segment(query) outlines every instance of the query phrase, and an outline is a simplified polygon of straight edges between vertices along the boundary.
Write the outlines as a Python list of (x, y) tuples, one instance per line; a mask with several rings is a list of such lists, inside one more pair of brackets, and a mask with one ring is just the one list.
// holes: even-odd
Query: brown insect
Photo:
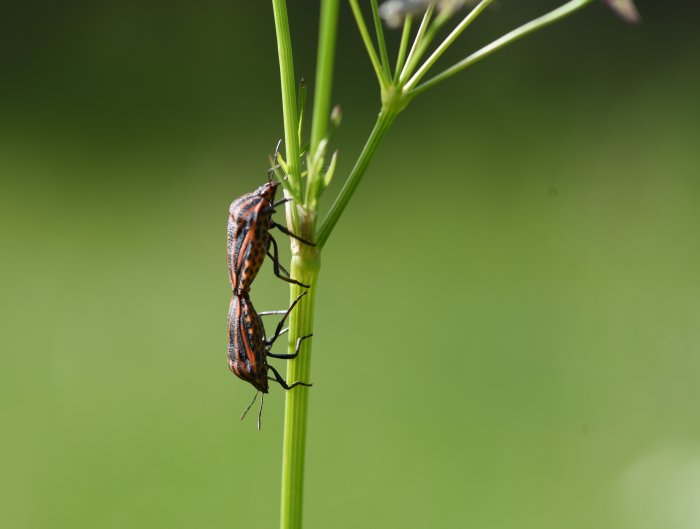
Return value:
[[(284, 281), (308, 288), (309, 287), (291, 278), (279, 261), (279, 252), (277, 243), (270, 233), (271, 229), (276, 228), (287, 235), (309, 245), (315, 244), (292, 233), (284, 226), (275, 222), (272, 218), (275, 208), (290, 200), (285, 198), (275, 204), (274, 199), (279, 182), (270, 181), (251, 193), (242, 196), (234, 201), (229, 208), (227, 251), (229, 278), (234, 292), (248, 292), (267, 254), (272, 258), (275, 275)], [(270, 255), (270, 245), (274, 251)]]
[[(258, 416), (258, 430), (260, 425), (264, 394), (268, 393), (269, 389), (268, 380), (276, 380), (286, 391), (298, 386), (312, 386), (301, 381), (288, 384), (277, 370), (266, 362), (268, 358), (293, 359), (298, 356), (302, 342), (313, 335), (302, 336), (297, 339), (294, 354), (274, 354), (269, 351), (279, 336), (289, 329), (283, 329), (285, 321), (298, 302), (306, 293), (306, 291), (297, 297), (286, 311), (273, 311), (257, 313), (254, 308), (247, 294), (234, 295), (231, 301), (228, 316), (229, 341), (228, 346), (228, 359), (229, 367), (235, 375), (251, 384), (258, 390), (254, 398), (241, 417), (243, 419), (257, 397), (258, 393), (262, 393), (260, 410)], [(284, 314), (273, 335), (267, 340), (261, 315)], [(268, 376), (268, 371), (273, 372), (274, 378)]]

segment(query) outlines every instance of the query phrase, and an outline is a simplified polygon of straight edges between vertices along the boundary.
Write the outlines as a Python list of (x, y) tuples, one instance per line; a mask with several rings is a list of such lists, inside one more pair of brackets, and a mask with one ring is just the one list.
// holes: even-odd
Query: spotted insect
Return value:
[[(241, 379), (251, 384), (258, 390), (254, 398), (241, 417), (243, 419), (257, 397), (258, 393), (262, 393), (260, 410), (258, 416), (258, 429), (260, 429), (260, 423), (264, 394), (268, 393), (269, 389), (268, 380), (276, 380), (286, 391), (298, 386), (311, 386), (311, 384), (302, 382), (287, 383), (279, 372), (272, 366), (267, 363), (267, 358), (288, 359), (295, 359), (298, 355), (302, 342), (312, 336), (312, 334), (297, 338), (294, 353), (290, 354), (274, 354), (270, 352), (272, 346), (279, 336), (288, 330), (282, 328), (288, 316), (299, 301), (306, 293), (306, 291), (297, 297), (286, 311), (273, 311), (257, 313), (254, 308), (247, 294), (236, 295), (232, 297), (228, 315), (228, 329), (229, 333), (228, 350), (228, 364), (231, 371)], [(279, 322), (273, 335), (267, 340), (261, 315), (283, 314), (283, 318)], [(272, 372), (274, 378), (268, 376), (268, 371)]]
[[(266, 254), (272, 258), (275, 275), (285, 281), (304, 287), (310, 287), (290, 277), (279, 261), (279, 252), (277, 243), (270, 233), (271, 229), (276, 228), (283, 233), (304, 243), (312, 246), (315, 244), (292, 233), (284, 226), (275, 222), (272, 218), (275, 208), (290, 200), (285, 198), (275, 204), (274, 199), (279, 182), (270, 181), (251, 193), (242, 196), (230, 204), (227, 234), (227, 256), (230, 282), (234, 292), (248, 292), (261, 267)], [(270, 255), (270, 245), (274, 251)]]

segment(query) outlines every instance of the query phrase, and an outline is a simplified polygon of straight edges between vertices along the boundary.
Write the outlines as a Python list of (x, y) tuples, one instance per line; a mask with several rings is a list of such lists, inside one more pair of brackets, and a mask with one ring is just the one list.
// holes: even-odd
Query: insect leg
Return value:
[(268, 241), (267, 256), (274, 261), (278, 262), (279, 268), (285, 276), (290, 277), (290, 273), (283, 267), (281, 263), (279, 263), (279, 259), (275, 259), (274, 255), (270, 253), (270, 247), (272, 238), (270, 235), (270, 240)]
[(269, 349), (281, 333), (283, 327), (286, 320), (290, 313), (298, 302), (300, 298), (307, 294), (303, 292), (295, 299), (285, 313), (282, 319), (278, 324), (274, 334), (266, 343), (267, 348)]
[[(279, 335), (280, 336), (288, 332), (289, 331), (289, 327), (287, 327), (280, 332)], [(266, 352), (268, 348), (272, 346), (268, 345), (267, 341), (263, 333), (263, 342), (265, 342), (266, 346)], [(283, 313), (287, 311), (282, 311), (279, 313)], [(266, 354), (268, 354), (267, 351)]]
[(271, 226), (277, 228), (283, 233), (308, 245), (311, 246), (316, 246), (316, 244), (300, 237), (296, 235), (290, 231), (284, 226), (273, 221)]
[(268, 352), (266, 356), (279, 359), (285, 359), (287, 360), (296, 358), (298, 355), (300, 350), (301, 344), (304, 340), (313, 336), (313, 333), (305, 336), (298, 338), (296, 344), (294, 353), (290, 354), (275, 354)]
[(287, 282), (292, 283), (305, 288), (309, 288), (311, 287), (293, 279), (287, 275), (284, 275), (280, 273), (281, 266), (279, 262), (279, 252), (277, 244), (274, 238), (270, 235), (270, 242), (273, 248), (273, 254), (272, 258), (274, 274), (279, 278)]
[(270, 370), (274, 373), (275, 377), (274, 379), (270, 378), (272, 380), (276, 380), (285, 390), (289, 390), (297, 386), (303, 386), (308, 387), (312, 386), (312, 384), (301, 382), (296, 382), (290, 385), (289, 385), (275, 368), (271, 366), (268, 366)]

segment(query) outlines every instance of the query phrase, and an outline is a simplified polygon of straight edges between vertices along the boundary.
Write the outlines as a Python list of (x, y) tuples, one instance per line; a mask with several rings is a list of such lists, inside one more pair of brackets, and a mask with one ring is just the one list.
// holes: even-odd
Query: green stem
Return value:
[(572, 0), (552, 11), (517, 28), (470, 55), (461, 61), (408, 92), (411, 97), (419, 94), (454, 75), (504, 47), (531, 33), (543, 28), (568, 16), (580, 9), (593, 2), (593, 0)]
[(351, 8), (359, 31), (366, 48), (369, 57), (380, 85), (383, 89), (389, 85), (388, 80), (384, 74), (381, 63), (378, 57), (363, 16), (357, 0), (350, 0)]
[[(298, 386), (286, 392), (282, 466), (281, 529), (302, 529), (303, 494), (308, 402), (309, 391), (314, 389)], [(320, 255), (316, 248), (307, 246), (302, 243), (295, 246), (290, 269), (291, 276), (303, 283), (310, 285), (309, 290), (292, 284), (290, 300), (296, 299), (300, 293), (307, 292), (290, 315), (290, 331), (289, 354), (293, 353), (298, 338), (312, 334), (317, 281), (320, 268)], [(286, 380), (290, 384), (299, 381), (310, 382), (311, 348), (312, 338), (304, 340), (298, 358), (289, 361)], [(302, 225), (301, 234), (305, 237), (311, 237), (313, 228), (310, 222)]]
[(400, 73), (406, 58), (406, 54), (412, 26), (412, 16), (408, 15), (405, 19), (402, 34), (395, 70), (393, 81), (394, 85), (398, 83)]
[[(299, 386), (286, 392), (283, 445), (280, 522), (281, 529), (302, 529), (305, 454), (309, 388)], [(311, 134), (310, 152), (313, 157), (326, 135), (330, 109), (339, 4), (339, 0), (322, 0), (320, 18), (319, 38)], [(317, 281), (320, 268), (320, 258), (319, 247), (309, 246), (292, 239), (292, 260), (290, 268), (290, 275), (302, 283), (310, 285), (309, 290), (292, 284), (290, 294), (291, 302), (301, 294), (306, 293), (291, 314), (288, 348), (290, 354), (294, 352), (298, 339), (312, 334)], [(314, 240), (316, 212), (288, 205), (287, 212), (289, 226), (293, 232), (308, 240)], [(311, 339), (303, 340), (298, 357), (289, 361), (286, 380), (290, 384), (299, 381), (308, 382), (310, 378), (311, 350)], [(314, 187), (314, 182), (307, 182), (308, 191)], [(290, 49), (288, 66), (292, 66)], [(280, 51), (280, 65), (284, 57)]]
[(301, 175), (300, 168), (300, 148), (298, 138), (298, 123), (296, 86), (291, 39), (285, 0), (272, 0), (276, 32), (281, 84), (286, 154), (286, 162), (289, 168), (289, 183), (296, 198), (300, 196)]
[(322, 0), (321, 4), (319, 37), (316, 76), (316, 84), (314, 88), (314, 100), (311, 132), (310, 153), (315, 153), (319, 144), (326, 134), (330, 111), (337, 28), (339, 5), (339, 0)]
[(375, 29), (378, 47), (379, 48), (384, 77), (387, 79), (391, 78), (390, 67), (386, 43), (383, 31), (382, 23), (379, 14), (377, 0), (371, 0), (371, 8)]
[(329, 236), (342, 214), (357, 186), (363, 177), (369, 163), (381, 141), (393, 123), (398, 114), (397, 110), (383, 108), (378, 117), (374, 127), (357, 161), (317, 234), (316, 242), (319, 249), (324, 246)]

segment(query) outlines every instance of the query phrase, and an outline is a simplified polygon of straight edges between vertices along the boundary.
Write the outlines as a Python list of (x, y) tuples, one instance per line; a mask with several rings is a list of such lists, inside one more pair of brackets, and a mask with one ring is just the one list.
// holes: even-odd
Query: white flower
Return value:
[(606, 4), (618, 14), (622, 18), (628, 22), (637, 23), (641, 21), (640, 15), (634, 4), (633, 0), (603, 0), (605, 4)]
[(379, 7), (379, 15), (385, 21), (386, 25), (392, 28), (396, 28), (401, 26), (408, 15), (413, 15), (420, 14), (426, 11), (431, 4), (435, 4), (440, 11), (447, 11), (452, 12), (457, 10), (462, 7), (465, 3), (475, 3), (474, 0), (388, 0)]

